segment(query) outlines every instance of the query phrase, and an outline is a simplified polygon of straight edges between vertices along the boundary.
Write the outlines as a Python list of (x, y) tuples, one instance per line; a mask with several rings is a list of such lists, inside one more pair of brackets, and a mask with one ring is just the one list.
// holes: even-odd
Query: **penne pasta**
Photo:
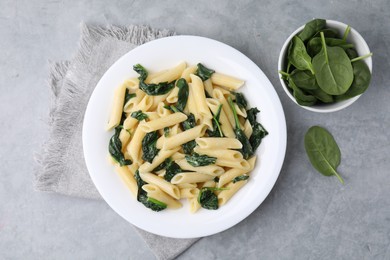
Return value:
[(187, 118), (188, 117), (184, 114), (179, 112), (178, 113), (174, 113), (169, 115), (165, 117), (159, 118), (148, 122), (139, 126), (144, 131), (147, 133), (161, 129), (165, 127), (173, 126), (174, 125), (182, 122), (186, 120)]
[(211, 150), (218, 149), (216, 150), (225, 149), (239, 149), (243, 148), (241, 143), (238, 139), (232, 138), (223, 138), (203, 137), (199, 137), (195, 139), (195, 140), (200, 149), (207, 149)]
[[(232, 126), (225, 113), (223, 109), (221, 109), (219, 119), (222, 131), (225, 136), (231, 138), (235, 138), (235, 134)], [(214, 115), (217, 113), (219, 105), (220, 105), (219, 101), (215, 99), (209, 98), (206, 101), (207, 104)]]
[(139, 167), (139, 172), (151, 172), (162, 163), (164, 162), (164, 160), (168, 158), (178, 151), (178, 149), (173, 149), (175, 150), (161, 150), (156, 156), (153, 160), (152, 163), (146, 162)]
[(197, 195), (199, 191), (198, 188), (184, 188), (180, 189), (180, 197), (181, 199), (185, 198), (189, 199), (193, 198)]
[(200, 154), (204, 154), (208, 156), (214, 157), (218, 159), (227, 160), (239, 160), (243, 159), (243, 157), (241, 153), (239, 151), (231, 150), (223, 149), (225, 150), (207, 149), (203, 149), (199, 147), (195, 147), (194, 150), (196, 153)]
[(248, 170), (250, 169), (250, 165), (249, 165), (248, 161), (247, 161), (243, 159), (239, 160), (235, 160), (233, 161), (231, 160), (217, 159), (215, 164), (222, 167), (238, 168), (241, 169)]
[(135, 97), (130, 99), (124, 106), (124, 112), (128, 113), (136, 110), (132, 109), (139, 104), (143, 98), (144, 98), (145, 94), (141, 89), (137, 89), (135, 92)]
[(195, 167), (189, 164), (186, 159), (182, 159), (175, 162), (180, 166), (181, 169), (188, 171), (192, 171), (200, 173), (208, 174), (214, 176), (218, 176), (222, 175), (225, 171), (223, 168), (215, 165), (211, 165)]
[(116, 172), (117, 172), (121, 179), (129, 189), (134, 196), (136, 197), (137, 195), (137, 191), (138, 189), (137, 184), (134, 178), (134, 176), (126, 165), (122, 167), (118, 165), (116, 165), (115, 168)]
[(168, 208), (176, 209), (182, 207), (182, 204), (177, 200), (176, 200), (167, 194), (162, 191), (157, 185), (150, 184), (146, 184), (142, 186), (142, 188), (146, 193), (147, 191), (147, 196), (162, 202), (166, 204)]
[(176, 199), (180, 199), (180, 191), (178, 187), (174, 185), (160, 177), (159, 177), (152, 173), (140, 173), (140, 176), (142, 180), (150, 184), (153, 184), (160, 188), (163, 191), (172, 197)]
[(247, 119), (244, 124), (244, 128), (243, 131), (246, 137), (249, 139), (252, 134), (253, 130), (251, 125), (249, 121)]
[(193, 91), (193, 97), (198, 111), (201, 118), (207, 118), (211, 119), (212, 117), (211, 113), (207, 105), (206, 100), (205, 91), (202, 80), (197, 76), (193, 74), (190, 75), (192, 81), (191, 88)]
[(242, 180), (244, 181), (239, 181), (235, 183), (231, 182), (225, 187), (227, 188), (226, 190), (222, 190), (218, 195), (218, 204), (221, 206), (227, 203), (228, 200), (240, 189), (247, 183), (247, 180)]
[(223, 186), (226, 184), (230, 182), (236, 177), (244, 174), (248, 174), (249, 172), (253, 170), (256, 159), (256, 157), (254, 156), (248, 160), (250, 167), (249, 169), (245, 170), (244, 169), (232, 168), (220, 176), (219, 175), (218, 188), (224, 187)]
[(225, 87), (230, 90), (236, 90), (241, 87), (242, 87), (245, 82), (244, 81), (237, 78), (219, 73), (216, 72), (212, 74), (211, 79), (212, 83), (216, 85)]
[(198, 183), (208, 181), (214, 179), (214, 176), (206, 174), (193, 172), (182, 172), (184, 173), (179, 173), (174, 176), (171, 180), (171, 183), (174, 184), (193, 183)]
[(119, 125), (122, 115), (124, 103), (124, 99), (126, 91), (126, 85), (122, 85), (116, 89), (114, 93), (114, 101), (112, 107), (111, 113), (109, 119), (106, 129), (108, 131), (114, 128)]
[(185, 62), (181, 62), (176, 66), (175, 67), (164, 72), (157, 76), (153, 77), (150, 81), (150, 83), (155, 84), (162, 82), (171, 82), (179, 78), (182, 74), (186, 67), (186, 63)]
[(163, 143), (156, 142), (158, 143), (156, 145), (158, 149), (162, 149), (167, 150), (172, 149), (178, 147), (183, 144), (195, 139), (196, 138), (200, 136), (204, 135), (205, 132), (207, 128), (207, 126), (203, 125), (198, 125), (198, 126), (177, 134), (176, 135), (171, 137), (165, 138)]
[(190, 82), (191, 80), (190, 76), (191, 74), (195, 74), (197, 70), (197, 66), (190, 66), (185, 69), (180, 77), (180, 78), (184, 78), (187, 82)]

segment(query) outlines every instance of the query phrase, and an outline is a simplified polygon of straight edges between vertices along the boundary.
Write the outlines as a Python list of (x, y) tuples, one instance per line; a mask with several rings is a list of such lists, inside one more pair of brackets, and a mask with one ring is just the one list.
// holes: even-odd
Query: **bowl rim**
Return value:
[[(301, 107), (307, 110), (315, 112), (324, 113), (335, 112), (343, 109), (349, 106), (355, 102), (362, 94), (343, 101), (340, 101), (338, 106), (327, 107), (327, 104), (310, 106), (303, 106), (297, 103), (297, 102), (284, 81), (278, 73), (281, 84), (288, 97), (296, 104)], [(291, 34), (289, 36), (284, 43), (279, 54), (278, 63), (278, 71), (282, 70), (283, 65), (287, 52), (287, 48), (289, 44), (293, 37), (303, 30), (305, 24), (304, 24), (298, 28)], [(362, 46), (362, 48), (367, 50), (367, 54), (371, 52), (369, 47), (367, 43), (358, 31), (351, 27), (350, 35), (354, 35), (357, 39), (356, 41)], [(328, 28), (336, 27), (345, 29), (348, 25), (344, 23), (338, 21), (326, 19), (326, 24)], [(372, 57), (369, 57), (364, 60), (372, 75)], [(333, 105), (336, 103), (330, 103)]]

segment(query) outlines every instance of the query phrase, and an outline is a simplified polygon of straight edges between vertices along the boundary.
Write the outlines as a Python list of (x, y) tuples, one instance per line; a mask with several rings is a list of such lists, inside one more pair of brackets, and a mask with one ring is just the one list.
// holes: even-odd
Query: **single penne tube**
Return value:
[(150, 184), (146, 184), (142, 186), (142, 189), (146, 192), (148, 197), (155, 199), (166, 204), (167, 206), (167, 208), (176, 209), (182, 207), (182, 203), (181, 205), (180, 201), (176, 200), (161, 190), (157, 185)]
[(231, 76), (215, 72), (215, 73), (212, 74), (211, 79), (212, 83), (216, 85), (225, 87), (230, 90), (236, 90), (244, 85), (245, 81), (242, 80)]
[(195, 183), (181, 183), (183, 184), (179, 184), (175, 185), (177, 186), (181, 189), (186, 188), (197, 188), (197, 184)]
[(176, 199), (180, 199), (180, 192), (179, 188), (171, 183), (160, 177), (152, 173), (141, 173), (139, 174), (142, 180), (150, 184), (153, 184), (157, 186), (163, 191), (172, 197)]
[(213, 92), (214, 96), (222, 105), (222, 109), (225, 113), (229, 121), (231, 126), (234, 128), (235, 126), (235, 121), (233, 112), (230, 106), (220, 89), (214, 89)]
[(181, 75), (180, 78), (184, 78), (187, 82), (190, 82), (191, 80), (190, 76), (191, 74), (195, 74), (197, 70), (197, 66), (190, 66), (186, 68)]
[[(130, 157), (134, 164), (135, 161), (139, 162), (140, 160), (140, 153), (142, 146), (142, 141), (146, 134), (146, 132), (141, 129), (143, 128), (137, 127), (134, 132), (133, 137), (127, 147), (127, 151), (130, 156)], [(140, 125), (140, 126), (145, 123), (143, 122), (141, 122)]]
[(178, 147), (183, 144), (195, 139), (196, 138), (204, 135), (207, 128), (207, 126), (203, 125), (199, 125), (192, 128), (190, 129), (177, 134), (176, 135), (171, 137), (165, 138), (163, 144), (157, 142), (156, 147), (159, 149), (169, 150)]
[(237, 114), (238, 116), (242, 116), (242, 117), (246, 118), (247, 116), (246, 110), (244, 108), (240, 108), (235, 102), (234, 105), (236, 109)]
[(212, 83), (210, 79), (208, 79), (203, 82), (204, 86), (204, 88), (207, 93), (210, 97), (213, 95), (213, 87)]
[(130, 113), (126, 118), (123, 123), (123, 128), (127, 130), (134, 129), (138, 123), (139, 121), (136, 119), (130, 116), (132, 115)]
[(192, 83), (189, 83), (189, 93), (187, 102), (186, 107), (186, 108), (188, 111), (188, 113), (190, 113), (194, 115), (196, 122), (199, 122), (201, 119), (201, 117), (198, 110), (196, 105), (194, 96), (194, 92), (192, 88)]
[(175, 136), (176, 134), (181, 132), (181, 129), (179, 128), (179, 124), (177, 124), (170, 128), (169, 127), (169, 131), (167, 136), (165, 136), (164, 129), (160, 129), (161, 132), (160, 133), (161, 135), (157, 141), (157, 144), (155, 144), (159, 147), (162, 147), (164, 143), (165, 139), (166, 138)]
[(119, 125), (120, 121), (121, 121), (124, 103), (124, 99), (126, 91), (126, 87), (125, 85), (121, 85), (121, 86), (115, 89), (113, 102), (112, 105), (111, 112), (108, 123), (106, 129), (108, 131)]
[(178, 65), (168, 70), (160, 75), (156, 76), (152, 79), (151, 78), (150, 83), (156, 84), (162, 82), (171, 82), (179, 78), (182, 74), (186, 67), (186, 63), (184, 62), (180, 62)]
[(129, 109), (128, 113), (130, 113), (131, 115), (132, 112), (139, 111), (139, 110), (144, 111), (144, 112), (149, 110), (153, 104), (153, 97), (151, 96), (145, 95), (139, 103), (135, 105), (130, 109)]
[(186, 120), (187, 118), (188, 117), (184, 114), (179, 112), (178, 113), (174, 113), (165, 117), (156, 119), (148, 122), (139, 126), (144, 131), (147, 133), (161, 129), (165, 127), (173, 126), (174, 125), (182, 122)]
[(206, 174), (194, 172), (183, 172), (177, 174), (171, 179), (171, 183), (173, 184), (192, 183), (196, 183), (205, 182), (214, 179), (214, 176)]
[(243, 187), (247, 182), (247, 180), (243, 180), (235, 183), (231, 182), (226, 186), (227, 190), (223, 190), (217, 195), (218, 199), (218, 203), (220, 207), (221, 206), (227, 203), (233, 195), (237, 193), (237, 191)]
[[(221, 109), (220, 115), (219, 119), (221, 128), (222, 131), (225, 136), (231, 138), (235, 138), (235, 134), (232, 126), (225, 113), (223, 109)], [(217, 112), (220, 104), (218, 100), (211, 98), (207, 98), (206, 102), (210, 109), (213, 112), (214, 116)]]
[(178, 152), (177, 152), (173, 154), (171, 158), (173, 159), (171, 160), (177, 161), (175, 160), (180, 160), (185, 158), (185, 154)]
[(116, 172), (117, 172), (121, 179), (129, 189), (134, 196), (137, 196), (137, 192), (138, 188), (134, 176), (126, 165), (122, 167), (118, 165), (116, 165), (115, 168)]
[(130, 134), (128, 130), (124, 129), (123, 128), (120, 132), (119, 137), (120, 140), (122, 145), (122, 151), (124, 151), (126, 147), (130, 140), (131, 135)]
[(253, 132), (252, 126), (251, 125), (249, 121), (250, 120), (246, 120), (244, 124), (243, 133), (244, 131), (245, 136), (249, 139)]
[(202, 118), (212, 118), (212, 115), (207, 105), (204, 86), (202, 81), (201, 78), (193, 74), (190, 75), (192, 82), (191, 87), (193, 91), (193, 97), (195, 101), (196, 106), (199, 113)]
[(159, 117), (165, 117), (171, 114), (172, 114), (172, 112), (164, 107), (165, 105), (165, 103), (164, 102), (160, 102), (157, 107), (157, 113)]
[(131, 93), (133, 93), (137, 90), (139, 89), (139, 82), (138, 78), (129, 78), (131, 79), (126, 79), (123, 84), (125, 85), (127, 89), (131, 91)]
[(212, 120), (214, 119), (210, 118), (207, 118), (201, 117), (199, 125), (200, 124), (202, 124), (207, 126), (209, 128), (207, 129), (214, 130), (213, 127)]
[(209, 149), (213, 150), (215, 149), (219, 150), (224, 149), (239, 149), (243, 148), (241, 143), (238, 139), (232, 138), (228, 138), (208, 137), (199, 137), (195, 139), (195, 140), (199, 147), (199, 148), (204, 149)]
[(223, 174), (225, 171), (222, 167), (214, 165), (210, 165), (204, 166), (195, 167), (189, 164), (186, 159), (183, 159), (175, 161), (180, 167), (183, 170), (188, 171), (192, 171), (196, 172), (203, 173), (215, 176), (219, 176)]
[(139, 168), (139, 172), (141, 173), (154, 172), (152, 171), (162, 163), (168, 158), (170, 157), (179, 150), (178, 147), (177, 149), (169, 150), (160, 150), (153, 160), (152, 163), (146, 162), (142, 164)]
[(217, 159), (215, 164), (219, 166), (224, 167), (237, 168), (246, 170), (250, 169), (250, 165), (249, 165), (248, 161), (244, 160), (245, 159), (229, 160), (221, 159)]
[(185, 198), (189, 199), (194, 197), (199, 193), (198, 188), (183, 188), (181, 189), (180, 190), (180, 197), (181, 199)]
[(251, 167), (247, 170), (235, 168), (230, 169), (220, 176), (219, 175), (218, 188), (224, 187), (223, 186), (230, 182), (236, 177), (240, 176), (244, 174), (248, 174), (253, 170), (256, 160), (256, 156), (251, 157), (253, 158), (248, 159), (248, 162), (250, 166)]
[(170, 92), (167, 93), (162, 95), (154, 96), (150, 96), (152, 99), (153, 100), (152, 105), (149, 109), (149, 111), (155, 111), (160, 103), (166, 100), (167, 97), (169, 96)]
[(210, 180), (208, 181), (207, 181), (202, 184), (202, 188), (207, 188), (205, 187), (210, 188), (214, 188), (216, 186), (216, 182), (214, 180)]
[(194, 151), (199, 154), (203, 154), (208, 156), (218, 158), (216, 159), (229, 160), (239, 160), (243, 159), (243, 158), (242, 154), (238, 151), (225, 149), (218, 150), (214, 149), (203, 149), (197, 146), (197, 147), (194, 148)]
[(192, 198), (188, 200), (189, 202), (190, 213), (194, 213), (198, 211), (201, 207), (201, 206), (198, 201), (197, 199), (198, 195), (199, 194), (195, 194), (197, 195)]
[[(218, 90), (223, 94), (226, 99), (230, 96), (231, 98), (232, 96), (232, 100), (235, 100), (235, 96), (231, 94), (231, 92), (230, 91), (220, 87), (213, 85), (213, 88)], [(211, 95), (214, 99), (216, 97), (212, 95)]]
[(154, 173), (156, 174), (160, 177), (163, 178), (166, 172), (166, 171), (164, 168), (163, 170), (157, 171)]
[(128, 113), (135, 110), (133, 108), (139, 104), (146, 94), (141, 89), (137, 89), (135, 92), (135, 94), (136, 96), (130, 99), (124, 106), (124, 112)]
[(152, 80), (160, 76), (168, 71), (169, 70), (161, 70), (161, 71), (149, 73), (147, 79), (146, 77), (145, 83), (150, 84)]
[(159, 114), (156, 112), (143, 112), (148, 116), (147, 120), (149, 121), (154, 120), (160, 118)]
[(168, 96), (167, 95), (166, 101), (171, 104), (176, 103), (178, 100), (178, 95), (179, 89), (180, 88), (176, 87), (175, 88), (174, 87)]

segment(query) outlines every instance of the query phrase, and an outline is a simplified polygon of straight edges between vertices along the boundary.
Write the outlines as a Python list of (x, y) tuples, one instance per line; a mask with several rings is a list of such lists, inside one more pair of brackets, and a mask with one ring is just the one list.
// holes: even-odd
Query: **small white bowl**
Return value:
[[(342, 109), (349, 106), (357, 100), (361, 95), (356, 96), (347, 100), (337, 102), (328, 104), (321, 104), (310, 106), (303, 106), (299, 105), (292, 94), (290, 90), (284, 81), (279, 74), (280, 81), (286, 94), (290, 97), (293, 102), (302, 107), (308, 110), (321, 113), (334, 112)], [(359, 56), (361, 56), (370, 53), (370, 50), (365, 40), (356, 30), (351, 27), (351, 29), (347, 38), (347, 42), (354, 44), (356, 50)], [(278, 70), (285, 70), (286, 66), (286, 59), (287, 51), (289, 44), (293, 37), (302, 31), (304, 27), (304, 25), (293, 32), (284, 43), (279, 56), (278, 65)], [(337, 21), (331, 20), (326, 20), (326, 27), (334, 29), (338, 31), (339, 35), (343, 35), (344, 32), (348, 25)], [(370, 57), (363, 60), (367, 65), (372, 74), (372, 58)]]

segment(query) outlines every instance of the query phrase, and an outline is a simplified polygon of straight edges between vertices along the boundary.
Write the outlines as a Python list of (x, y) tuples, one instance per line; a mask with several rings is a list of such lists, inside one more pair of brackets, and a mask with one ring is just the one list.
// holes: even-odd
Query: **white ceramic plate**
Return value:
[[(266, 198), (276, 181), (283, 163), (286, 147), (286, 127), (284, 113), (279, 99), (271, 83), (260, 69), (247, 57), (233, 48), (217, 41), (201, 37), (191, 36), (174, 36), (153, 41), (136, 48), (123, 56), (106, 72), (97, 85), (90, 99), (85, 115), (83, 129), (83, 143), (85, 159), (89, 173), (96, 187), (106, 202), (122, 217), (141, 229), (163, 236), (177, 238), (191, 238), (211, 235), (229, 228), (241, 221), (254, 211)], [(200, 62), (206, 66), (219, 72), (238, 77), (245, 80), (246, 84), (241, 90), (245, 95), (250, 106), (256, 106), (262, 111), (258, 115), (258, 119), (270, 133), (263, 141), (257, 152), (258, 160), (256, 165), (247, 184), (225, 205), (214, 211), (201, 208), (196, 214), (191, 214), (187, 202), (183, 200), (183, 207), (178, 210), (166, 210), (159, 212), (154, 212), (146, 208), (136, 200), (121, 180), (107, 160), (109, 140), (113, 133), (104, 131), (108, 118), (114, 89), (122, 83), (124, 79), (138, 76), (132, 69), (134, 64), (140, 63), (149, 71), (156, 71), (173, 67), (181, 61), (185, 61), (189, 64), (196, 64)]]

